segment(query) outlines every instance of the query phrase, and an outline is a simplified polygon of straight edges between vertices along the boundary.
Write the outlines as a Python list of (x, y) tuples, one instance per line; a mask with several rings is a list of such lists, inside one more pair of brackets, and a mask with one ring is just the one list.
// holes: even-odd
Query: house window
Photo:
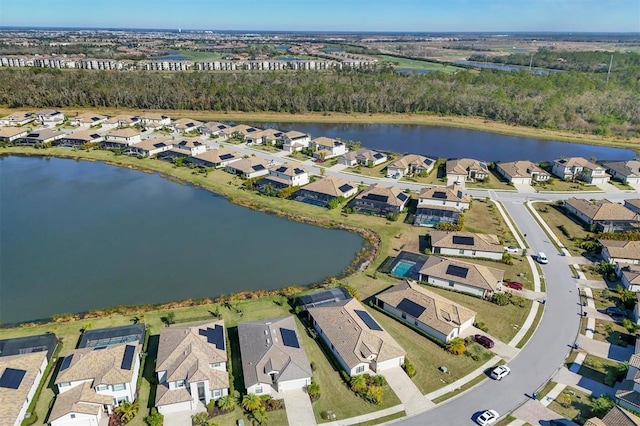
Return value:
[(219, 363), (214, 363), (210, 364), (210, 367), (213, 368), (220, 368), (222, 364), (223, 363), (217, 362)]
[(452, 281), (449, 281), (449, 285), (450, 287), (454, 287), (455, 285), (456, 284)]
[(218, 398), (222, 396), (222, 391), (219, 389), (216, 389), (212, 390), (212, 397), (214, 398)]
[(359, 365), (356, 369), (356, 374), (359, 374), (364, 372), (365, 368), (365, 366), (363, 365)]
[(472, 253), (473, 256), (477, 255), (476, 254), (476, 250), (473, 250)]
[(176, 388), (184, 388), (186, 384), (185, 381), (186, 380), (179, 380), (181, 381), (176, 381)]
[(77, 416), (73, 413), (71, 413), (70, 416), (71, 419), (75, 419), (76, 417)]
[(124, 383), (119, 384), (113, 385), (113, 391), (121, 391), (126, 389), (126, 384)]
[(257, 394), (261, 394), (263, 392), (263, 388), (261, 385), (260, 387), (256, 387), (255, 389), (255, 393)]
[(459, 252), (460, 255), (463, 255), (465, 250), (464, 249), (460, 249)]
[(102, 391), (107, 391), (109, 387), (108, 385), (99, 385), (95, 387), (95, 391), (97, 392)]
[(406, 313), (402, 313), (402, 319), (405, 319), (406, 321)]
[(59, 383), (58, 386), (60, 388), (62, 388), (70, 386), (72, 384), (69, 382), (62, 382), (64, 383)]

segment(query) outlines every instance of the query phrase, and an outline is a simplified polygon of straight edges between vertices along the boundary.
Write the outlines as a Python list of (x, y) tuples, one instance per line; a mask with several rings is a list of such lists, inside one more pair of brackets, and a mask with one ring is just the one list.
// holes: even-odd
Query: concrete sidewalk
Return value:
[[(353, 425), (377, 419), (383, 417), (398, 413), (404, 410), (404, 406), (401, 404), (389, 408), (358, 416), (342, 420), (336, 420), (332, 422), (322, 423), (323, 426), (344, 426)], [(290, 420), (290, 424), (292, 424), (291, 419)]]
[(314, 426), (317, 424), (309, 396), (304, 390), (300, 389), (281, 391), (282, 398), (284, 398), (287, 417), (290, 424), (305, 426)]
[(404, 406), (405, 411), (408, 416), (414, 415), (431, 408), (435, 406), (435, 404), (423, 396), (420, 391), (400, 366), (396, 366), (384, 371), (384, 376), (387, 382), (401, 401)]

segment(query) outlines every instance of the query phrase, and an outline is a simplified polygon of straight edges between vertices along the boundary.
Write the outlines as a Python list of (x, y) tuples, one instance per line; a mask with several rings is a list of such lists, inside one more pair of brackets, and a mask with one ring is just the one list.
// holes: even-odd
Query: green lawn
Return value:
[(478, 384), (487, 379), (487, 374), (481, 373), (458, 388), (451, 391), (432, 400), (435, 404), (439, 404), (455, 396), (464, 391), (473, 387)]
[(634, 189), (633, 187), (623, 182), (617, 180), (611, 179), (610, 178), (609, 183), (617, 187), (622, 190), (629, 190), (633, 191)]
[[(251, 418), (250, 414), (246, 413), (242, 408), (236, 407), (234, 411), (219, 416), (213, 417), (213, 421), (220, 426), (237, 426), (237, 420), (244, 419), (245, 425), (249, 426), (254, 424)], [(289, 424), (285, 409), (275, 410), (277, 411), (268, 412), (268, 424), (273, 425), (285, 425)]]
[(344, 172), (359, 174), (366, 176), (372, 177), (376, 177), (378, 178), (386, 176), (386, 168), (390, 161), (383, 163), (376, 166), (371, 167), (361, 166), (350, 167), (344, 170), (346, 171)]
[(464, 212), (464, 226), (463, 230), (468, 232), (494, 234), (497, 235), (501, 242), (505, 245), (517, 245), (514, 237), (501, 215), (498, 211), (493, 202), (488, 201), (481, 199), (474, 199), (471, 204), (470, 208)]
[(301, 153), (302, 152), (295, 151), (288, 155), (287, 154), (287, 158), (291, 158), (300, 161), (305, 161), (310, 159), (312, 158), (308, 156)]
[(375, 55), (382, 63), (390, 63), (394, 65), (398, 68), (406, 68), (419, 70), (438, 71), (450, 74), (460, 70), (461, 68), (446, 64), (442, 64), (415, 59), (400, 58), (386, 55)]
[(260, 144), (258, 145), (251, 145), (250, 148), (251, 149), (263, 151), (272, 153), (276, 153), (282, 151), (273, 145)]
[(605, 384), (605, 379), (609, 371), (615, 371), (617, 368), (619, 363), (609, 359), (599, 357), (589, 354), (587, 354), (578, 372), (578, 374), (596, 381)]
[[(468, 355), (452, 355), (438, 345), (406, 325), (384, 313), (374, 309), (370, 309), (371, 314), (381, 325), (398, 343), (407, 353), (407, 357), (416, 369), (417, 373), (412, 379), (422, 393), (426, 394), (436, 390), (465, 376), (480, 366), (492, 357), (492, 353), (473, 343), (469, 349), (479, 355), (479, 360), (475, 361)], [(440, 366), (445, 366), (449, 373), (444, 373), (439, 370)]]
[[(577, 418), (586, 419), (591, 417), (591, 406), (593, 399), (587, 394), (569, 386), (564, 389), (564, 391), (547, 407), (564, 417), (572, 420)], [(566, 395), (568, 399), (565, 402), (563, 395)]]
[(611, 344), (622, 346), (635, 345), (635, 335), (630, 333), (623, 327), (619, 323), (612, 321), (596, 320), (594, 339)]
[(541, 182), (534, 185), (535, 189), (541, 192), (570, 192), (589, 191), (602, 192), (601, 189), (594, 185), (589, 185), (582, 182), (575, 182), (565, 181), (557, 178), (553, 178), (546, 182)]
[(557, 384), (557, 383), (553, 381), (548, 381), (545, 385), (538, 393), (538, 400), (542, 400)]
[(406, 412), (404, 410), (397, 413), (390, 415), (381, 417), (374, 420), (369, 421), (356, 424), (352, 426), (372, 426), (380, 424), (389, 422), (396, 419), (402, 418), (402, 417), (406, 416)]
[(551, 203), (534, 203), (533, 206), (547, 224), (554, 234), (571, 253), (573, 255), (580, 255), (585, 251), (577, 246), (575, 242), (570, 240), (561, 230), (560, 227), (563, 226), (568, 232), (570, 236), (574, 238), (583, 239), (589, 236), (595, 236), (595, 234), (586, 230), (583, 225), (575, 217), (564, 215), (564, 208)]
[(494, 172), (495, 171), (490, 170), (489, 177), (482, 182), (466, 182), (465, 187), (472, 189), (494, 189), (512, 191), (516, 191), (515, 187), (511, 185), (501, 176)]

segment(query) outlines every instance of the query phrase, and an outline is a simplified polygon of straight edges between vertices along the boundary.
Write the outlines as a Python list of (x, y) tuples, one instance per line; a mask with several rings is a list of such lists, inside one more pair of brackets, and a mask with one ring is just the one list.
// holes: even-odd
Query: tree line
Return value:
[(142, 109), (178, 109), (251, 112), (264, 111), (295, 113), (313, 112), (374, 113), (424, 113), (480, 117), (507, 123), (541, 128), (564, 129), (590, 133), (635, 136), (640, 135), (640, 83), (613, 79), (608, 84), (598, 76), (577, 72), (566, 72), (545, 76), (532, 75), (525, 72), (506, 72), (491, 70), (476, 72), (464, 70), (452, 75), (437, 72), (426, 74), (395, 73), (389, 66), (370, 70), (341, 70), (322, 72), (246, 72), (224, 73), (200, 72), (123, 72), (45, 69), (0, 69), (0, 104), (13, 108), (76, 107), (108, 107)]

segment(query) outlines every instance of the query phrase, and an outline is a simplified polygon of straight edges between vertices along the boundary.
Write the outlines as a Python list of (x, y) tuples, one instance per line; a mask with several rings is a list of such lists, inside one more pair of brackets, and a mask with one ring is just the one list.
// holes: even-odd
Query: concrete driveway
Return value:
[(532, 425), (537, 426), (547, 426), (551, 420), (563, 418), (558, 414), (541, 404), (539, 401), (529, 400), (512, 413), (514, 416), (521, 420), (523, 420)]
[(310, 399), (307, 393), (302, 389), (280, 391), (281, 398), (284, 398), (286, 412), (289, 423), (302, 426), (314, 426), (317, 424), (315, 418)]
[(404, 406), (405, 411), (409, 416), (419, 413), (435, 406), (435, 404), (424, 397), (420, 391), (400, 366), (396, 366), (384, 371), (383, 374), (387, 382), (401, 401)]

